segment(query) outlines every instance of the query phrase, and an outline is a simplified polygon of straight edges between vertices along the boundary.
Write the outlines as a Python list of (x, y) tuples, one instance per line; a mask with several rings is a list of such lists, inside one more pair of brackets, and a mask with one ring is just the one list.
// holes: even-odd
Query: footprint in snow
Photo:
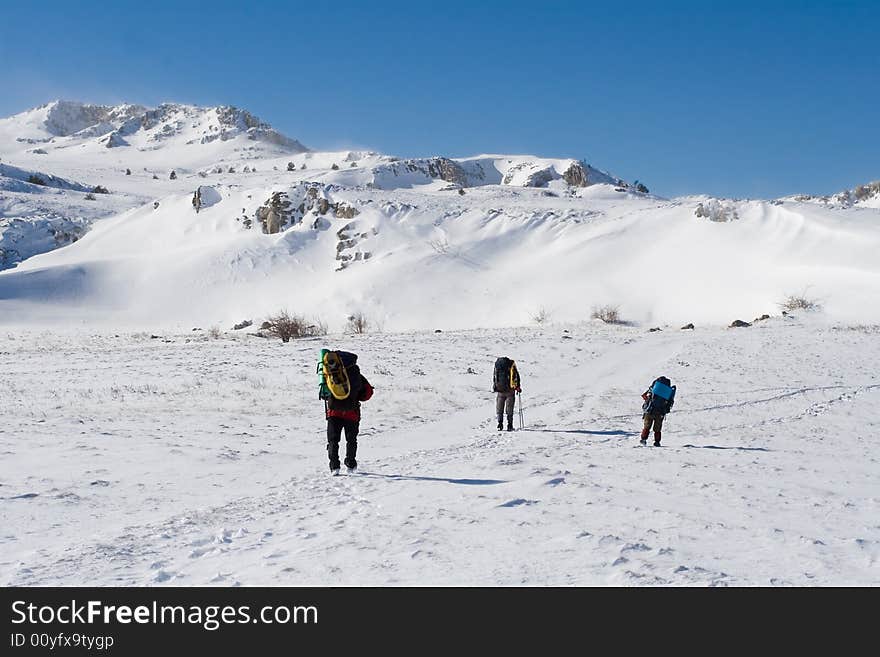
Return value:
[(653, 548), (643, 543), (628, 543), (621, 548), (621, 552), (632, 551), (649, 551)]
[(517, 498), (504, 503), (499, 505), (500, 508), (508, 507), (524, 506), (538, 504), (538, 500), (529, 500), (521, 498)]
[(153, 576), (152, 580), (158, 583), (165, 582), (174, 578), (175, 574), (169, 572), (164, 570), (160, 570)]

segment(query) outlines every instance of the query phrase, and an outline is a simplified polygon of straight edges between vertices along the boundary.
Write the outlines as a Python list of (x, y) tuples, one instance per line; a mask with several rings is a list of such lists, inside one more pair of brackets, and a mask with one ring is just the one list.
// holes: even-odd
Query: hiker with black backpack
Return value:
[(665, 415), (671, 411), (674, 403), (676, 388), (666, 376), (659, 376), (642, 395), (644, 402), (642, 407), (644, 423), (640, 438), (640, 445), (646, 445), (647, 438), (652, 428), (654, 433), (654, 446), (660, 446), (662, 427)]
[(338, 475), (340, 470), (339, 448), (342, 431), (345, 430), (346, 452), (344, 461), (348, 474), (355, 474), (357, 467), (356, 455), (360, 418), (360, 404), (372, 397), (374, 389), (365, 377), (361, 374), (357, 361), (357, 355), (349, 352), (323, 349), (318, 366), (318, 373), (320, 377), (319, 396), (325, 403), (325, 415), (327, 422), (327, 449), (331, 474)]
[(515, 403), (517, 393), (521, 393), (521, 383), (518, 370), (514, 361), (505, 356), (496, 359), (493, 380), (493, 390), (496, 394), (496, 413), (498, 422), (497, 429), (502, 431), (504, 415), (507, 415), (507, 431), (513, 431), (513, 419)]

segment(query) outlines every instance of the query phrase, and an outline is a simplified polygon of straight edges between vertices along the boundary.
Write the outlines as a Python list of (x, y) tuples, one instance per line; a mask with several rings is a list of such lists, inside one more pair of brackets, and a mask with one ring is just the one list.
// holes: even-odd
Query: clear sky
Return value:
[(245, 107), (283, 132), (316, 149), (362, 147), (400, 156), (517, 153), (580, 158), (628, 180), (639, 179), (661, 196), (701, 193), (733, 197), (772, 197), (795, 193), (831, 193), (880, 177), (880, 0), (837, 2), (713, 2), (564, 2), (556, 0), (312, 1), (94, 2), (0, 0), (0, 115), (7, 116), (58, 98), (100, 103), (133, 102), (152, 105), (165, 101)]

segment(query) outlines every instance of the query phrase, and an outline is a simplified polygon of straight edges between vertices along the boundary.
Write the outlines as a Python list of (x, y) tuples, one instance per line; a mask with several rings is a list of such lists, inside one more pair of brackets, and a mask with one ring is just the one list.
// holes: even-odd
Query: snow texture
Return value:
[[(0, 334), (0, 384), (9, 392), (0, 437), (3, 523), (0, 580), (5, 585), (324, 585), (877, 586), (880, 548), (876, 409), (880, 396), (876, 367), (878, 328), (822, 325), (813, 318), (779, 317), (754, 328), (656, 332), (597, 323), (553, 327), (366, 335), (335, 335), (283, 344), (240, 332), (102, 333), (87, 331), (10, 331)], [(357, 474), (330, 478), (314, 364), (322, 346), (352, 350), (377, 392), (364, 406)], [(492, 367), (497, 355), (514, 357), (523, 376), (524, 431), (495, 432)], [(641, 393), (660, 373), (668, 376), (680, 391), (660, 448), (638, 447)]]

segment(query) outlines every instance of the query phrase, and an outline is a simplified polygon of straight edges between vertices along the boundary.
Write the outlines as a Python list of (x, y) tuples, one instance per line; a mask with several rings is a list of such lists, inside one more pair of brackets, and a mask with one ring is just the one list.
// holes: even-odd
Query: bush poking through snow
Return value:
[(27, 182), (29, 183), (42, 186), (46, 186), (47, 184), (45, 180), (34, 174), (28, 175)]
[(338, 164), (334, 163), (331, 167), (332, 170), (339, 170), (339, 168)]
[(282, 342), (288, 342), (292, 338), (299, 338), (326, 335), (327, 331), (326, 325), (320, 319), (310, 323), (305, 317), (297, 315), (290, 315), (285, 309), (266, 319), (268, 320), (262, 324), (270, 335), (281, 338)]
[(361, 312), (358, 312), (351, 315), (347, 318), (347, 330), (356, 334), (363, 334), (367, 332), (369, 327), (369, 323), (365, 315)]
[(95, 196), (91, 191), (84, 196), (84, 200), (92, 200), (92, 201), (96, 200), (96, 197)]
[(617, 324), (622, 323), (619, 312), (619, 306), (609, 305), (599, 307), (595, 307), (592, 309), (591, 318), (595, 319), (599, 319), (608, 324)]
[(550, 313), (542, 306), (533, 314), (531, 318), (536, 324), (541, 325), (548, 321), (550, 317)]
[(816, 300), (807, 298), (803, 295), (788, 295), (783, 301), (779, 303), (779, 307), (783, 310), (789, 312), (800, 310), (809, 311), (817, 311), (821, 309), (821, 305)]
[(218, 326), (213, 326), (209, 328), (207, 333), (208, 337), (215, 340), (222, 338), (222, 332)]
[(108, 194), (110, 193), (108, 189), (107, 188), (100, 185), (96, 185), (91, 191), (92, 193), (97, 194)]

